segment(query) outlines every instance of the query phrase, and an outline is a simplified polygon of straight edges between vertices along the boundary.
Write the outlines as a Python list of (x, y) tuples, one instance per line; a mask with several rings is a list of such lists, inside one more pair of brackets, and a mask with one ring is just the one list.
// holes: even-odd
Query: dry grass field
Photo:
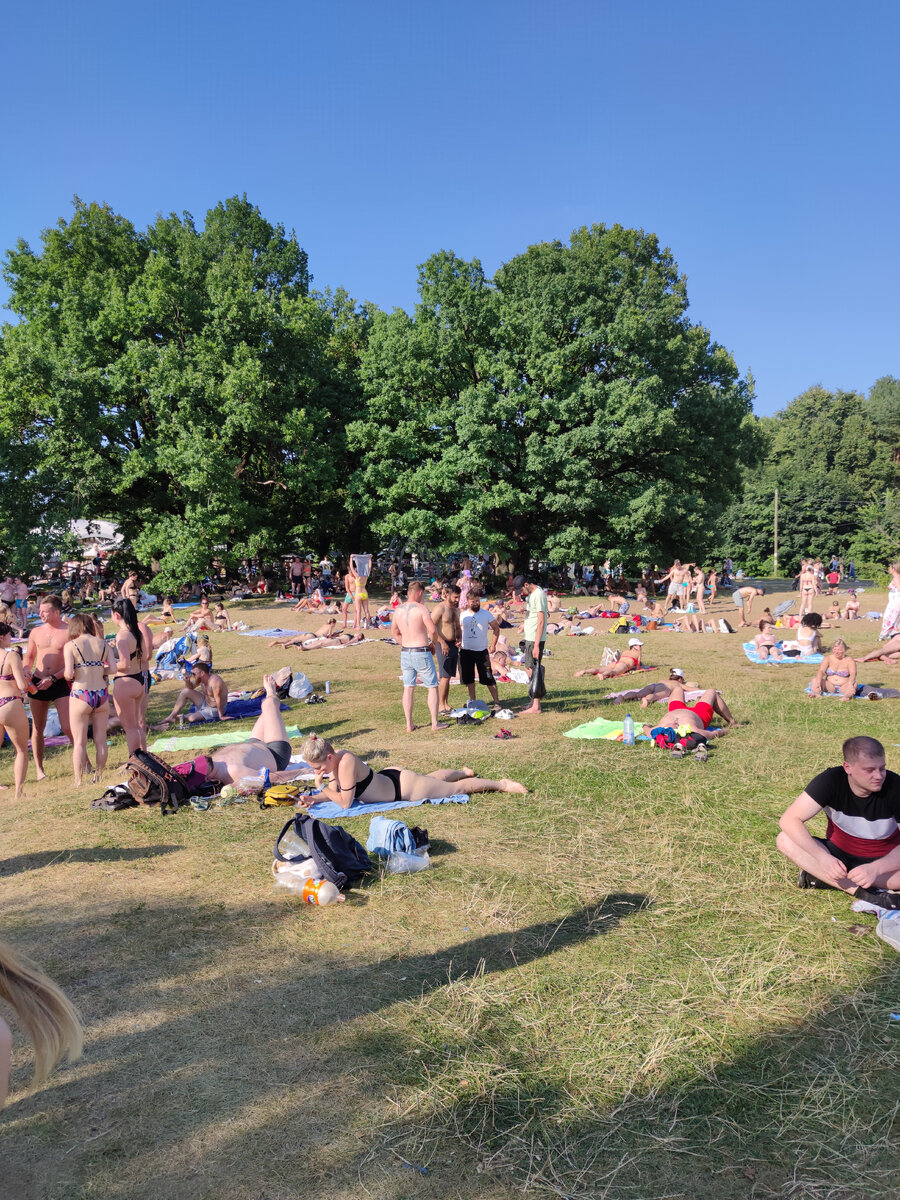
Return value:
[[(776, 1197), (828, 1200), (900, 1196), (896, 1116), (900, 1104), (898, 959), (880, 940), (850, 930), (859, 919), (839, 894), (796, 890), (795, 873), (773, 848), (778, 815), (820, 768), (840, 762), (840, 741), (857, 732), (880, 737), (895, 770), (898, 704), (812, 700), (804, 695), (808, 666), (752, 666), (738, 637), (654, 632), (645, 637), (645, 660), (721, 688), (743, 728), (716, 743), (706, 765), (639, 746), (563, 739), (563, 731), (596, 715), (622, 716), (602, 698), (614, 685), (572, 675), (613, 639), (551, 637), (546, 714), (512, 722), (516, 740), (493, 740), (499, 722), (406, 735), (400, 710), (399, 651), (376, 640), (354, 649), (305, 653), (270, 650), (262, 639), (215, 634), (214, 660), (231, 687), (255, 687), (264, 672), (288, 662), (333, 691), (326, 706), (293, 705), (287, 722), (319, 731), (378, 766), (472, 766), (480, 775), (517, 777), (530, 788), (528, 796), (478, 795), (468, 803), (399, 814), (430, 829), (434, 868), (425, 874), (374, 875), (341, 906), (308, 908), (271, 884), (272, 843), (287, 812), (246, 805), (161, 817), (152, 809), (106, 814), (89, 808), (97, 787), (72, 788), (69, 751), (48, 752), (48, 778), (17, 804), (0, 792), (2, 935), (48, 970), (69, 992), (87, 1023), (85, 1056), (29, 1095), (30, 1053), (18, 1038), (12, 1098), (0, 1121), (1, 1200), (408, 1200), (504, 1199), (525, 1193), (569, 1200), (723, 1200)], [(284, 607), (247, 605), (241, 615), (256, 627), (290, 623)], [(879, 625), (860, 621), (845, 630), (854, 654), (875, 644)], [(166, 713), (177, 684), (169, 682), (151, 693), (151, 718)], [(867, 665), (859, 679), (896, 685), (900, 669)], [(0, 753), (0, 779), (11, 780), (11, 752)], [(121, 737), (112, 743), (111, 764), (127, 757)], [(501, 695), (517, 702), (525, 689), (501, 684)], [(364, 843), (368, 819), (346, 822)], [(885, 596), (867, 593), (862, 607), (882, 608)], [(726, 595), (716, 615), (734, 612)]]

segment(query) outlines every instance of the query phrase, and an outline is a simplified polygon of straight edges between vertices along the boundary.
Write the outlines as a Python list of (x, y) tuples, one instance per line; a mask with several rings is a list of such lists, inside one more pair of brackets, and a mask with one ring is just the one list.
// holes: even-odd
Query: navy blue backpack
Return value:
[[(330, 825), (305, 813), (298, 813), (287, 822), (276, 839), (274, 857), (280, 862), (301, 862), (312, 856), (316, 865), (317, 877), (329, 880), (340, 890), (352, 887), (367, 873), (372, 870), (372, 863), (363, 846), (339, 825)], [(310, 850), (310, 856), (302, 855), (286, 856), (279, 849), (280, 841), (292, 827), (296, 836), (305, 841)]]

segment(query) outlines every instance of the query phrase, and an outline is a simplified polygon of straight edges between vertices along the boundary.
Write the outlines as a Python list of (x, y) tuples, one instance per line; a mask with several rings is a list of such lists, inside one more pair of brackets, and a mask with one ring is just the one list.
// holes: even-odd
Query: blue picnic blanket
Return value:
[[(822, 663), (823, 654), (792, 657), (786, 657), (780, 660), (769, 658), (761, 660), (756, 650), (755, 642), (742, 643), (745, 654), (749, 661), (758, 665), (781, 665), (814, 664)], [(783, 645), (781, 641), (776, 644), (780, 650)]]
[(390, 801), (375, 803), (354, 802), (349, 808), (344, 808), (332, 801), (323, 801), (312, 805), (306, 810), (311, 816), (321, 819), (336, 819), (388, 811), (428, 804), (436, 805), (449, 803), (462, 804), (468, 803), (469, 798), (468, 794), (455, 794), (450, 796), (429, 798), (418, 801)]
[[(248, 698), (228, 701), (226, 707), (226, 717), (230, 719), (244, 719), (259, 716), (262, 710), (262, 697), (255, 699)], [(290, 706), (282, 702), (280, 706), (281, 711), (287, 711)], [(191, 713), (197, 710), (192, 705)]]

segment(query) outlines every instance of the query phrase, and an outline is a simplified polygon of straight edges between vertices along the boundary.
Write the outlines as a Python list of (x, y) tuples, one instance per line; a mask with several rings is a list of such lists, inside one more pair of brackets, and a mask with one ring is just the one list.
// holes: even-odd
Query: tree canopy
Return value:
[(871, 400), (853, 392), (830, 392), (817, 385), (794, 399), (779, 414), (758, 423), (767, 447), (762, 465), (748, 474), (743, 495), (723, 516), (719, 526), (720, 552), (727, 552), (752, 570), (768, 572), (771, 568), (775, 488), (779, 491), (779, 562), (782, 567), (794, 567), (802, 556), (810, 554), (826, 558), (836, 553), (872, 565), (883, 564), (900, 546), (900, 524), (896, 524), (898, 471), (892, 448), (897, 426), (877, 423)]
[(347, 431), (352, 445), (370, 450), (354, 481), (354, 494), (380, 533), (509, 554), (522, 565), (531, 557), (590, 559), (610, 553), (635, 562), (706, 540), (706, 531), (740, 485), (742, 465), (754, 461), (759, 443), (750, 417), (752, 392), (728, 352), (711, 340), (708, 330), (688, 322), (686, 286), (670, 253), (643, 231), (597, 225), (575, 231), (568, 245), (557, 242), (536, 245), (504, 265), (490, 281), (479, 264), (442, 251), (419, 268), (419, 302), (413, 313), (377, 314), (361, 361), (367, 413)]
[(226, 563), (301, 549), (349, 548), (400, 537), (441, 550), (495, 552), (524, 566), (532, 559), (597, 561), (612, 555), (631, 566), (677, 554), (730, 553), (752, 569), (765, 569), (771, 554), (773, 489), (781, 492), (782, 561), (837, 550), (878, 562), (896, 554), (900, 539), (900, 381), (885, 375), (867, 396), (812, 387), (773, 418), (758, 420), (752, 413), (753, 384), (706, 328), (688, 320), (687, 286), (671, 253), (650, 233), (617, 225), (581, 227), (569, 239), (532, 245), (487, 277), (479, 261), (437, 252), (418, 269), (418, 301), (412, 313), (359, 305), (341, 288), (312, 292), (307, 256), (294, 233), (267, 220), (245, 197), (232, 197), (208, 211), (201, 228), (188, 213), (159, 216), (144, 232), (105, 205), (75, 200), (71, 217), (44, 231), (38, 251), (20, 240), (2, 266), (16, 320), (0, 329), (0, 566), (25, 572), (52, 549), (65, 550), (71, 520), (105, 518), (116, 523), (135, 562), (153, 571), (162, 589), (204, 574), (214, 556)]
[[(108, 517), (117, 523), (139, 562), (158, 564), (164, 584), (205, 573), (214, 550), (227, 558), (272, 552), (294, 539), (313, 544), (343, 520), (337, 467), (342, 459), (346, 403), (354, 390), (340, 384), (335, 310), (310, 295), (307, 257), (294, 236), (266, 221), (246, 199), (233, 198), (209, 211), (201, 231), (189, 215), (161, 217), (143, 234), (107, 207), (76, 200), (73, 219), (43, 233), (41, 254), (21, 242), (7, 255), (4, 271), (19, 324), (4, 327), (0, 353), (0, 421), (4, 494), (27, 497), (27, 521), (58, 529), (75, 517)], [(2, 505), (10, 541), (19, 529)]]

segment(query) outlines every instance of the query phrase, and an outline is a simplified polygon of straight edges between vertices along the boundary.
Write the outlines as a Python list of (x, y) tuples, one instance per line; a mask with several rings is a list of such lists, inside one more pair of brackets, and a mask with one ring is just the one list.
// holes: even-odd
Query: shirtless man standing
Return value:
[(40, 603), (39, 614), (42, 624), (30, 633), (24, 657), (26, 678), (30, 676), (36, 690), (31, 696), (30, 705), (32, 717), (32, 746), (38, 781), (47, 777), (43, 767), (44, 733), (50, 705), (54, 704), (58, 713), (63, 734), (71, 741), (69, 714), (69, 700), (70, 686), (65, 679), (63, 650), (68, 640), (68, 628), (61, 618), (61, 602), (58, 596), (50, 594)]
[(438, 692), (439, 702), (439, 715), (448, 715), (450, 710), (449, 701), (449, 692), (450, 680), (456, 675), (458, 663), (458, 650), (462, 635), (459, 609), (461, 590), (456, 584), (443, 588), (442, 601), (432, 609), (431, 616), (435, 627), (437, 644), (436, 653), (439, 678)]
[(682, 564), (677, 558), (670, 569), (658, 582), (662, 583), (668, 581), (667, 595), (663, 610), (665, 614), (676, 602), (679, 607), (683, 607), (681, 601), (687, 598), (687, 592), (691, 578), (691, 570), (695, 563)]
[(227, 687), (222, 677), (212, 671), (208, 663), (198, 662), (193, 665), (189, 678), (189, 685), (181, 690), (171, 712), (163, 721), (152, 727), (154, 731), (166, 729), (185, 708), (191, 704), (196, 705), (197, 711), (186, 718), (188, 723), (195, 723), (222, 720), (226, 719), (227, 695)]
[(438, 677), (431, 651), (437, 633), (430, 614), (422, 602), (423, 586), (419, 581), (414, 581), (409, 584), (407, 591), (408, 600), (394, 611), (390, 635), (401, 643), (401, 663), (403, 679), (403, 708), (408, 732), (414, 732), (413, 713), (415, 689), (417, 678), (421, 678), (428, 690), (428, 706), (431, 718), (431, 727), (434, 732), (448, 727), (438, 721)]

